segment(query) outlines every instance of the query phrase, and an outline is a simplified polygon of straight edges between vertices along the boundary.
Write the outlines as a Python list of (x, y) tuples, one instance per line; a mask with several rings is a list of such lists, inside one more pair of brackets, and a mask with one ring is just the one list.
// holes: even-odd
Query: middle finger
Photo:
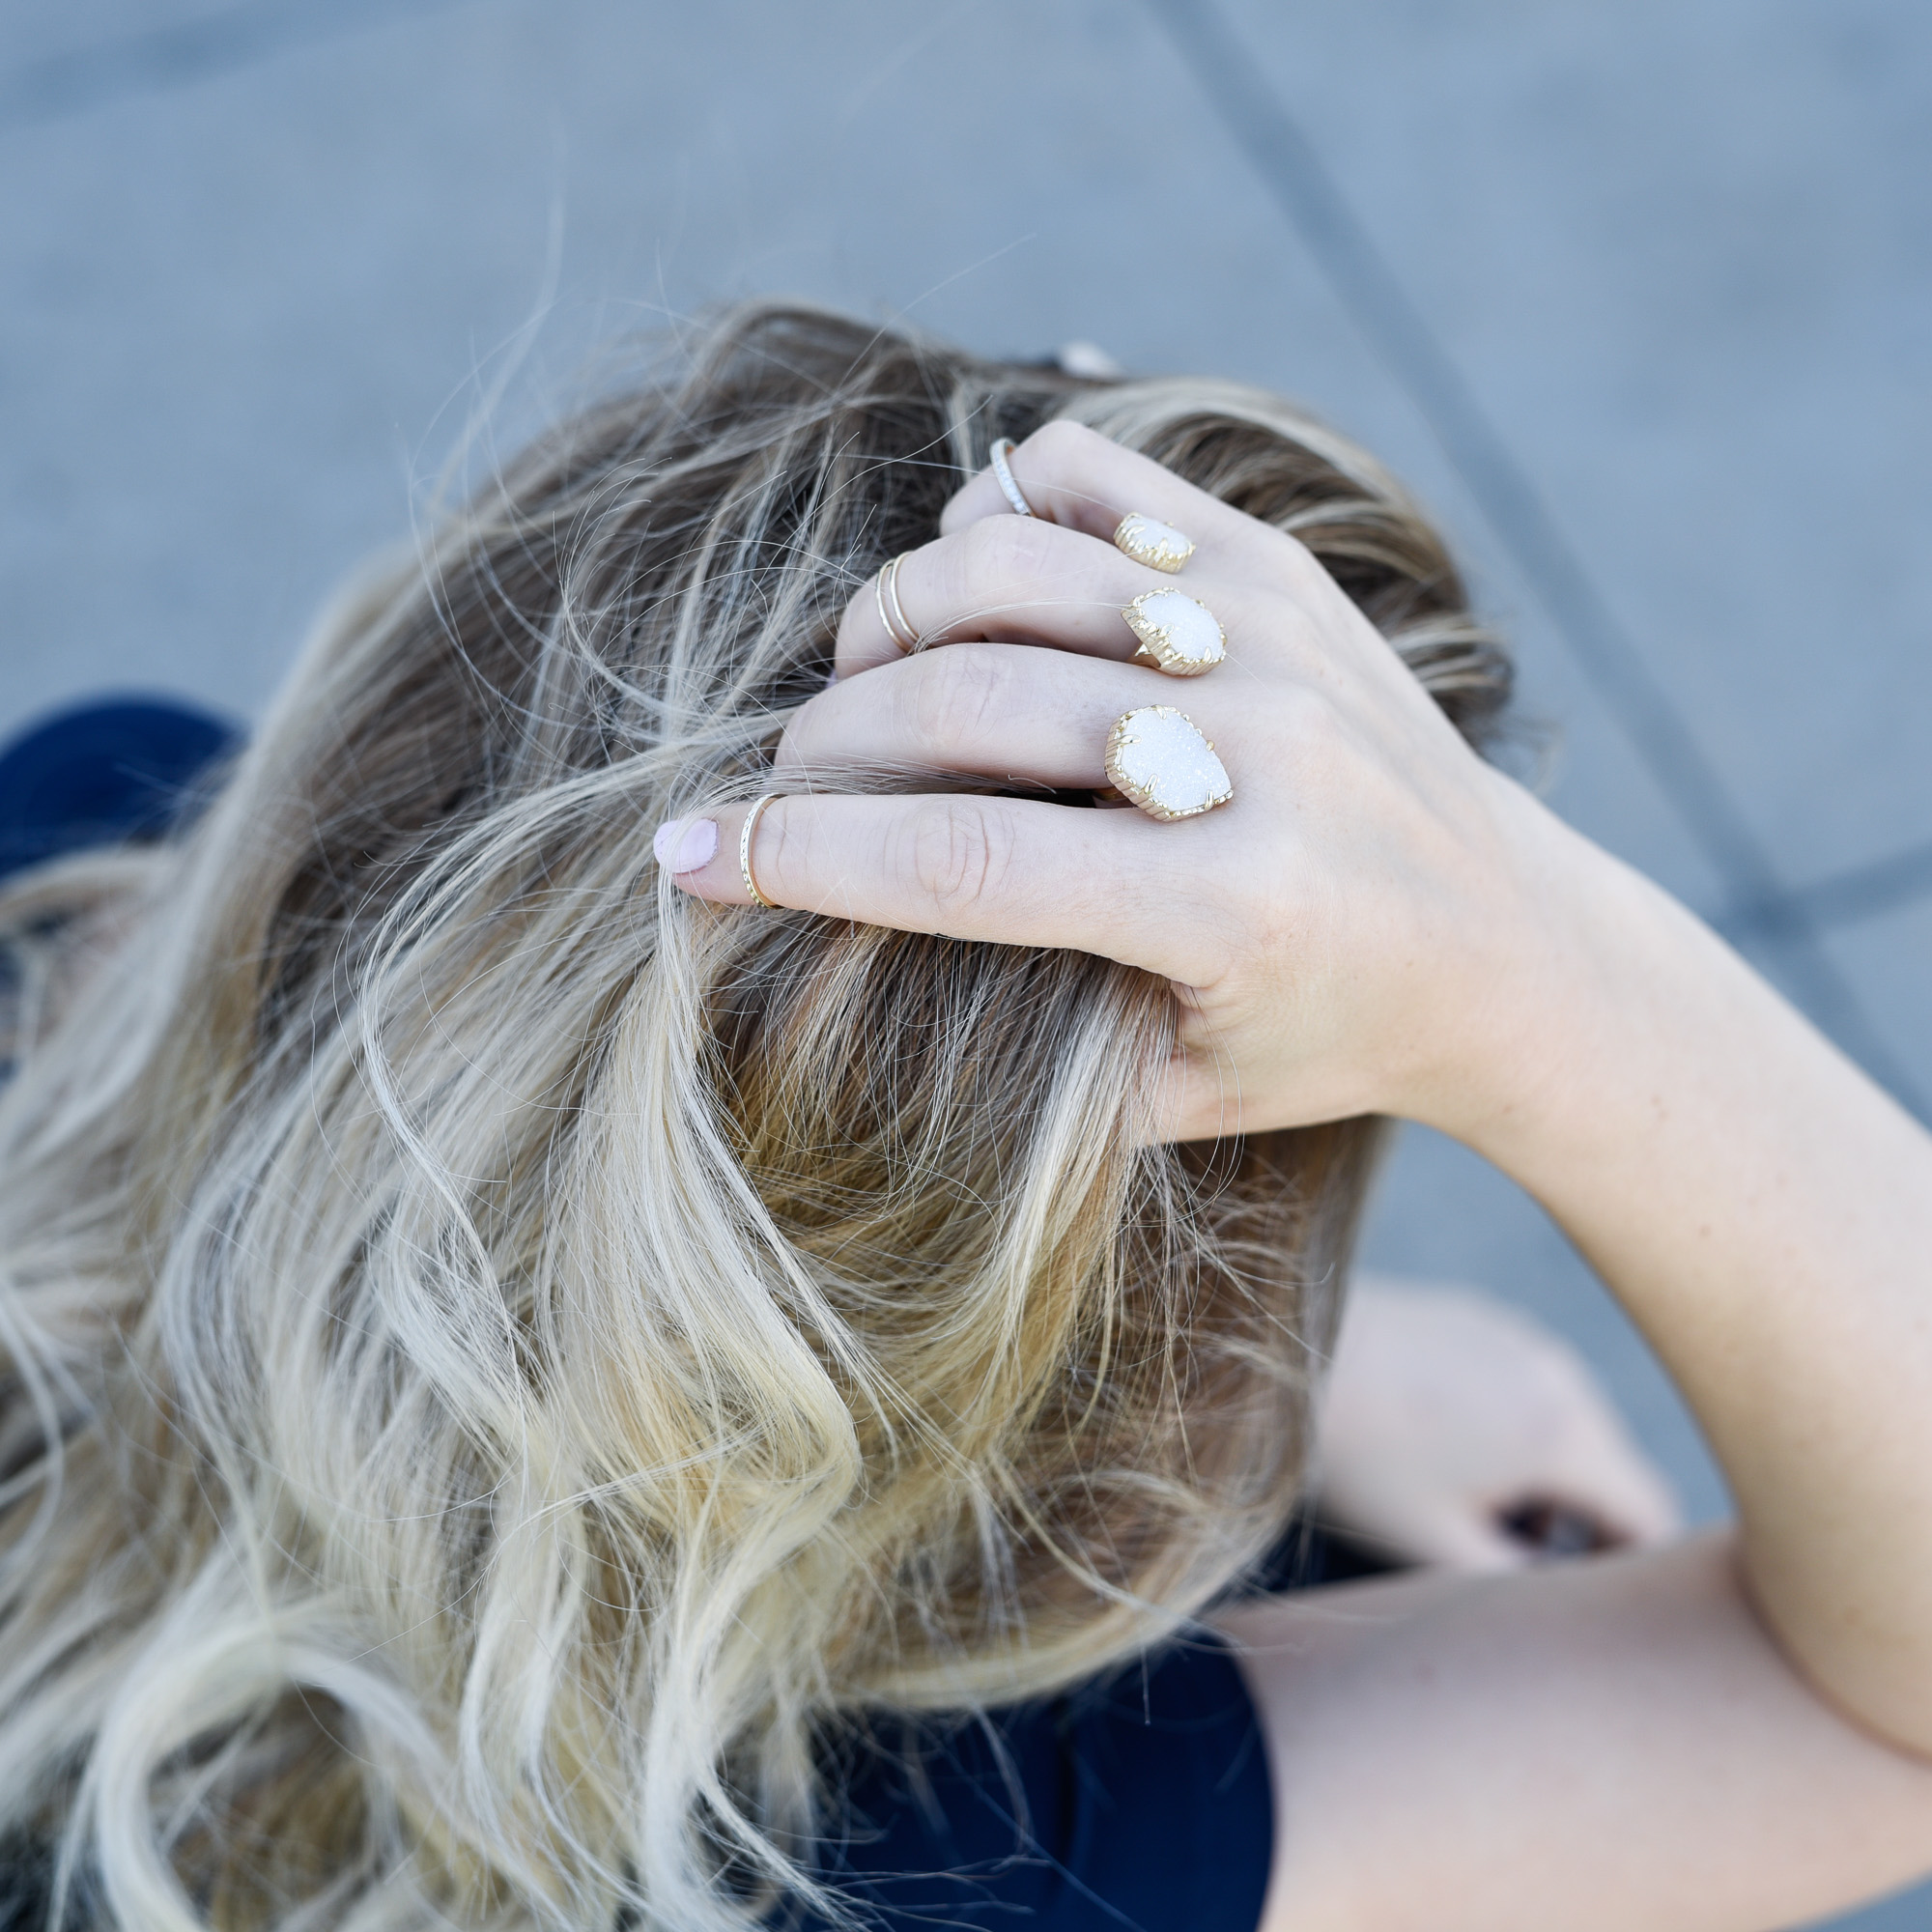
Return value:
[(1110, 727), (1123, 713), (1186, 696), (1182, 708), (1211, 739), (1215, 707), (1157, 671), (1073, 653), (975, 641), (915, 656), (864, 678), (841, 681), (796, 713), (779, 745), (774, 763), (780, 772), (933, 771), (1060, 788), (1106, 786), (1105, 750)]

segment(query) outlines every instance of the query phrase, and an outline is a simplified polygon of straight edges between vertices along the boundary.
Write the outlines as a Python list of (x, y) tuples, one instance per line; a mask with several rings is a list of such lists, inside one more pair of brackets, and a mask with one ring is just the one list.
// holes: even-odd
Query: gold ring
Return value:
[(1122, 519), (1113, 535), (1114, 544), (1131, 559), (1166, 574), (1175, 574), (1180, 571), (1196, 549), (1193, 541), (1172, 526), (1138, 513), (1129, 513)]
[(1013, 476), (1009, 456), (1015, 446), (1011, 439), (1002, 438), (995, 440), (989, 447), (990, 467), (1008, 502), (1015, 514), (1028, 518), (1037, 516)]
[(1109, 782), (1143, 811), (1160, 821), (1174, 821), (1200, 815), (1229, 802), (1235, 793), (1232, 782), (1211, 743), (1182, 712), (1165, 705), (1151, 705), (1123, 714), (1112, 724), (1103, 757)]
[(898, 595), (897, 575), (906, 554), (902, 553), (891, 559), (874, 577), (875, 600), (882, 624), (902, 654), (916, 654), (922, 647), (922, 637), (909, 623)]
[(1205, 605), (1178, 589), (1165, 587), (1143, 593), (1122, 610), (1122, 616), (1140, 643), (1132, 661), (1151, 667), (1177, 678), (1198, 676), (1225, 660), (1227, 643), (1221, 626)]
[(776, 904), (763, 894), (755, 879), (752, 865), (752, 847), (753, 836), (761, 815), (780, 794), (764, 794), (753, 803), (741, 828), (738, 848), (738, 858), (743, 883), (753, 903), (766, 909), (778, 909)]

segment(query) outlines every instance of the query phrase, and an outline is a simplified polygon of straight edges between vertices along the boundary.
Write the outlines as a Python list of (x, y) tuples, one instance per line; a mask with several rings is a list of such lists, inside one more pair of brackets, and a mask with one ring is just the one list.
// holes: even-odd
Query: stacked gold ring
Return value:
[(883, 627), (903, 655), (915, 654), (922, 648), (923, 637), (910, 625), (899, 598), (897, 583), (898, 573), (907, 554), (901, 553), (894, 557), (876, 573), (873, 582), (878, 613)]

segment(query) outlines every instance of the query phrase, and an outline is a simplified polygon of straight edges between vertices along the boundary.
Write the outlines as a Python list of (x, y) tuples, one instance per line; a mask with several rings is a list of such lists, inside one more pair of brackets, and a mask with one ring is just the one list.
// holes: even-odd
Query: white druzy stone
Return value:
[(1179, 571), (1193, 554), (1195, 546), (1180, 530), (1158, 520), (1136, 513), (1130, 513), (1122, 520), (1115, 533), (1115, 543), (1129, 556), (1155, 569), (1170, 573)]
[(1175, 818), (1196, 815), (1233, 798), (1230, 777), (1210, 743), (1185, 714), (1165, 705), (1139, 708), (1118, 720), (1110, 736), (1107, 759), (1108, 775), (1122, 793), (1158, 817)]
[(1221, 627), (1207, 607), (1176, 588), (1147, 592), (1134, 600), (1125, 612), (1130, 627), (1165, 670), (1195, 675), (1224, 660), (1225, 642)]

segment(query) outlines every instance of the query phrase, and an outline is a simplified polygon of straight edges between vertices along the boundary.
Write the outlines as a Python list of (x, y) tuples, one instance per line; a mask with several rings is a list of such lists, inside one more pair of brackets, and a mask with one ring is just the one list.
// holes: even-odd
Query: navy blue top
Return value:
[[(818, 1872), (870, 1917), (877, 1932), (1255, 1932), (1271, 1866), (1275, 1817), (1264, 1739), (1243, 1680), (1225, 1643), (1200, 1634), (1152, 1653), (1138, 1665), (1050, 1701), (995, 1711), (979, 1726), (919, 1728), (908, 1719), (880, 1720), (871, 1746), (830, 1768), (847, 1792), (847, 1832), (818, 1861)], [(1382, 1574), (1389, 1562), (1302, 1520), (1291, 1523), (1252, 1582), (1257, 1593), (1281, 1592)]]
[(820, 1859), (820, 1874), (872, 1915), (881, 1932), (1002, 1928), (1004, 1932), (1253, 1932), (1259, 1921), (1272, 1850), (1272, 1802), (1264, 1744), (1246, 1688), (1225, 1645), (1200, 1636), (1176, 1644), (1128, 1670), (1052, 1701), (994, 1712), (985, 1722), (923, 1733), (909, 1719), (885, 1719), (847, 1769), (848, 1821), (845, 1836)]
[(71, 850), (162, 834), (195, 801), (197, 785), (212, 766), (240, 748), (241, 736), (231, 724), (172, 700), (130, 696), (86, 704), (45, 719), (0, 750), (0, 876)]

